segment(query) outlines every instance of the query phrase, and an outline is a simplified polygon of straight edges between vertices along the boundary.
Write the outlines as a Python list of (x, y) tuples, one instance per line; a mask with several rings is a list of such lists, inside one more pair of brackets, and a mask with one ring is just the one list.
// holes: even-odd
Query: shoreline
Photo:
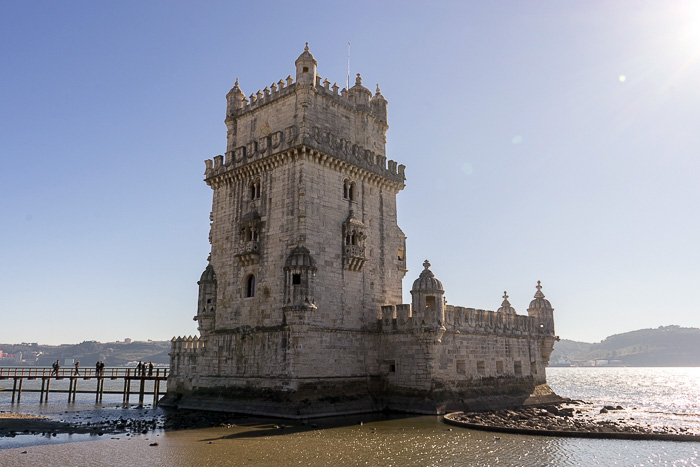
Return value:
[(500, 433), (519, 434), (534, 436), (572, 437), (606, 439), (647, 440), (680, 441), (700, 442), (700, 434), (690, 432), (686, 429), (666, 426), (656, 427), (636, 423), (633, 418), (601, 419), (595, 415), (611, 413), (622, 414), (623, 408), (619, 406), (605, 406), (601, 408), (581, 407), (582, 401), (571, 401), (567, 403), (545, 406), (483, 412), (455, 412), (447, 414), (443, 417), (444, 423), (464, 428)]

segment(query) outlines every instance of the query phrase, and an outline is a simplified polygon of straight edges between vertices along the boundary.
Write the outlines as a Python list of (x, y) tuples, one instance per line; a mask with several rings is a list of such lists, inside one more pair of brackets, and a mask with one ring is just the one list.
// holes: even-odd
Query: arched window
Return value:
[(252, 200), (259, 199), (261, 195), (261, 185), (260, 178), (257, 178), (251, 182), (249, 186), (249, 191), (250, 199)]
[(252, 274), (248, 276), (246, 283), (246, 296), (247, 298), (254, 297), (255, 295), (255, 276)]
[(356, 186), (355, 182), (348, 180), (350, 179), (345, 179), (343, 183), (343, 198), (348, 200), (354, 201), (356, 197)]

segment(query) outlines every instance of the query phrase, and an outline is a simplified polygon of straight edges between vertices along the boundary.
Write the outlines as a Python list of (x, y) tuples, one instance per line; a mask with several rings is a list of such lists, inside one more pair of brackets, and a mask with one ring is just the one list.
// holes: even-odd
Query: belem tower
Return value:
[(387, 103), (378, 86), (374, 94), (364, 86), (358, 73), (354, 86), (344, 90), (317, 75), (317, 62), (307, 46), (295, 62), (296, 73), (246, 97), (237, 81), (226, 97), (227, 152), (205, 161), (205, 181), (213, 191), (210, 234), (211, 254), (200, 280), (197, 313), (199, 336), (173, 338), (166, 405), (298, 418), (387, 410), (439, 414), (447, 411), (518, 405), (528, 401), (556, 398), (546, 384), (545, 371), (555, 340), (553, 309), (539, 285), (525, 316), (516, 313), (505, 294), (498, 312), (446, 305), (443, 287), (426, 262), (411, 290), (412, 304), (402, 304), (402, 280), (406, 273), (406, 237), (397, 224), (396, 196), (405, 187), (405, 167), (386, 157)]

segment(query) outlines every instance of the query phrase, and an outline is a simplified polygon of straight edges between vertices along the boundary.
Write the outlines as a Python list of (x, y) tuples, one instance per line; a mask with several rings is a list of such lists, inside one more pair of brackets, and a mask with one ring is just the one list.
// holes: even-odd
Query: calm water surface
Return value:
[[(0, 466), (47, 465), (132, 465), (136, 466), (251, 465), (490, 465), (538, 466), (599, 465), (700, 465), (700, 443), (645, 441), (569, 439), (499, 434), (497, 439), (490, 433), (449, 427), (441, 422), (439, 417), (411, 417), (387, 420), (363, 416), (332, 420), (314, 421), (319, 427), (275, 420), (247, 420), (232, 427), (176, 431), (158, 431), (143, 435), (94, 436), (80, 435), (49, 437), (19, 436), (15, 438), (0, 438)], [(700, 424), (700, 369), (552, 368), (548, 370), (550, 385), (561, 395), (602, 404), (622, 405), (626, 411), (655, 423)], [(61, 397), (41, 409), (28, 398), (19, 406), (10, 406), (5, 394), (0, 393), (0, 410), (51, 412), (62, 417), (152, 416), (161, 413), (161, 409), (124, 407), (114, 402), (96, 406), (87, 402), (70, 410)], [(288, 424), (284, 430), (275, 427), (282, 423)]]

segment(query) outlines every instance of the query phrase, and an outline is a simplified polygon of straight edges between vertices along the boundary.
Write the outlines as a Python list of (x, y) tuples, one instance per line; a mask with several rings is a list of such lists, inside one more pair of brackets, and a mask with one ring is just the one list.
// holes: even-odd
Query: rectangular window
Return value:
[(463, 360), (457, 360), (456, 365), (456, 370), (457, 374), (465, 375), (466, 373), (466, 362)]
[(435, 296), (426, 296), (426, 308), (434, 308), (435, 306)]
[(398, 251), (398, 261), (404, 261), (404, 250), (403, 248), (399, 248)]
[(301, 274), (296, 273), (298, 274), (292, 274), (292, 285), (300, 285), (301, 283)]
[(499, 361), (501, 360), (497, 361), (496, 362), (496, 371), (497, 375), (502, 375), (503, 373), (504, 366), (503, 361)]
[(537, 363), (534, 361), (532, 361), (531, 364), (531, 374), (536, 375), (537, 375)]
[(515, 361), (514, 364), (514, 372), (516, 376), (521, 376), (522, 374), (522, 363), (519, 361)]
[(486, 376), (485, 363), (484, 361), (477, 361), (477, 372), (479, 376)]

